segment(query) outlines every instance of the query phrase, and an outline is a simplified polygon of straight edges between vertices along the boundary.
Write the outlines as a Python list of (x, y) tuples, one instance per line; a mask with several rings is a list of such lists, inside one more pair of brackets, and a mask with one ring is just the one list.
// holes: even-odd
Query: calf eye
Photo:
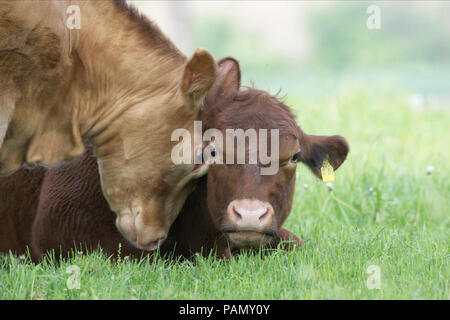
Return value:
[(299, 161), (300, 157), (300, 152), (297, 153), (292, 156), (292, 157), (291, 161), (296, 163), (297, 162)]

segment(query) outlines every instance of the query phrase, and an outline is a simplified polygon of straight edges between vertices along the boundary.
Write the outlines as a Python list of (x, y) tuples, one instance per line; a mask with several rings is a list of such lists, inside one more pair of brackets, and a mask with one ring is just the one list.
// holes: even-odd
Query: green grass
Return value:
[[(332, 193), (303, 166), (299, 166), (294, 207), (285, 226), (305, 240), (306, 249), (289, 252), (277, 251), (263, 257), (258, 254), (244, 253), (228, 261), (200, 257), (190, 262), (167, 262), (160, 259), (151, 263), (145, 259), (139, 262), (130, 260), (114, 261), (97, 252), (90, 255), (76, 255), (73, 259), (58, 264), (46, 261), (35, 265), (17, 257), (6, 255), (0, 259), (0, 299), (339, 299), (449, 299), (449, 175), (450, 153), (448, 142), (449, 109), (434, 108), (421, 112), (414, 111), (407, 106), (407, 96), (384, 92), (347, 87), (332, 99), (313, 101), (297, 99), (291, 95), (286, 102), (297, 110), (299, 123), (306, 132), (313, 134), (342, 134), (349, 140), (351, 150), (348, 159), (338, 171)], [(70, 275), (66, 271), (70, 265), (79, 266), (81, 274), (80, 289), (69, 290), (66, 283)], [(366, 269), (373, 264), (380, 268), (380, 289), (369, 289), (366, 283), (369, 276)], [(435, 169), (432, 175), (427, 175), (426, 168), (432, 164)]]

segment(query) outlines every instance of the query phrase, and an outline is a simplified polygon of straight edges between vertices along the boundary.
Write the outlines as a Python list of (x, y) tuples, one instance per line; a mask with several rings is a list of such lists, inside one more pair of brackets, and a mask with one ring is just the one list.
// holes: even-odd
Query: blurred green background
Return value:
[[(146, 14), (156, 21), (161, 27), (186, 54), (190, 54), (197, 47), (207, 48), (218, 58), (231, 55), (240, 60), (243, 71), (243, 84), (256, 86), (274, 93), (281, 89), (284, 94), (315, 97), (329, 96), (336, 93), (343, 86), (356, 85), (369, 87), (374, 90), (386, 88), (410, 94), (410, 103), (413, 108), (450, 106), (450, 3), (443, 1), (375, 1), (371, 2), (357, 1), (160, 1), (129, 1), (134, 3)], [(367, 12), (369, 5), (377, 5), (380, 11), (380, 29), (369, 29), (366, 24), (372, 12)]]

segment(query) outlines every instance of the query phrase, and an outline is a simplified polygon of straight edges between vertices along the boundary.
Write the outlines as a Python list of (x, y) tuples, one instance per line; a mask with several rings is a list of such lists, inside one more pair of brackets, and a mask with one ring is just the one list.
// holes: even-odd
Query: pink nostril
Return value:
[(232, 206), (232, 218), (237, 221), (238, 221), (242, 219), (242, 215), (238, 212), (234, 206)]
[(260, 220), (261, 224), (263, 224), (268, 220), (270, 215), (269, 212), (270, 211), (267, 207), (265, 213), (263, 213), (259, 218), (259, 222)]

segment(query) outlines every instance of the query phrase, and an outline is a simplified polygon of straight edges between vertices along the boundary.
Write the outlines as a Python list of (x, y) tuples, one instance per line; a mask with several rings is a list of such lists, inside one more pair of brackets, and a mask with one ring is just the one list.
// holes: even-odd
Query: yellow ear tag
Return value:
[(322, 180), (325, 182), (330, 182), (334, 181), (334, 170), (332, 166), (330, 164), (327, 156), (327, 158), (323, 160), (322, 166), (321, 168)]

